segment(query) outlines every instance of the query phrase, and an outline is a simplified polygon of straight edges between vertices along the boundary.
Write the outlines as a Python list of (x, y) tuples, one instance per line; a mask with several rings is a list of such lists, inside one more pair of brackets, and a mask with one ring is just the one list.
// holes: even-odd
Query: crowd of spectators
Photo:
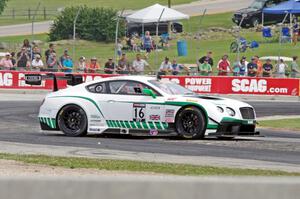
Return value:
[[(43, 56), (40, 48), (36, 45), (31, 46), (29, 41), (25, 39), (19, 52), (6, 53), (4, 58), (1, 59), (0, 64), (0, 68), (6, 70), (15, 70), (24, 71), (28, 70), (32, 71), (67, 72), (92, 73), (102, 73), (111, 74), (115, 73), (120, 74), (126, 74), (143, 75), (147, 67), (147, 71), (151, 71), (150, 67), (147, 61), (147, 57), (153, 48), (152, 43), (152, 39), (148, 31), (146, 33), (144, 39), (144, 47), (147, 53), (143, 56), (137, 52), (135, 59), (130, 62), (125, 53), (123, 53), (123, 46), (119, 40), (117, 44), (117, 50), (118, 58), (116, 62), (110, 57), (101, 68), (97, 57), (92, 57), (88, 62), (85, 56), (80, 57), (78, 61), (74, 62), (66, 48), (63, 53), (59, 58), (57, 55), (54, 44), (50, 44)], [(172, 59), (172, 61), (167, 57), (165, 57), (158, 70), (153, 72), (157, 72), (162, 75), (179, 75), (181, 74), (207, 76), (215, 75), (222, 76), (238, 76), (261, 77), (278, 77), (283, 78), (289, 76), (294, 78), (300, 76), (300, 71), (297, 62), (298, 57), (294, 55), (293, 60), (289, 65), (281, 59), (277, 61), (273, 64), (272, 60), (268, 59), (264, 61), (260, 60), (258, 56), (254, 56), (248, 60), (244, 57), (232, 63), (229, 60), (228, 55), (223, 55), (215, 67), (214, 65), (213, 52), (209, 51), (206, 55), (200, 58), (197, 63), (196, 67), (191, 67), (186, 64), (179, 64), (176, 59)], [(133, 44), (133, 50), (135, 47)]]

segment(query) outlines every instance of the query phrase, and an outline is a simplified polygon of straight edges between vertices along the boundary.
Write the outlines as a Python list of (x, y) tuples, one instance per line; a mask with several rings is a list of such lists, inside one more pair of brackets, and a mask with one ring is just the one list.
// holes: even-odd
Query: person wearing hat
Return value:
[(44, 66), (42, 59), (41, 61), (41, 56), (38, 54), (36, 54), (34, 59), (33, 59), (31, 64), (32, 68), (32, 71), (40, 71)]
[(209, 76), (212, 72), (212, 67), (209, 63), (209, 58), (208, 58), (204, 59), (204, 60), (203, 64), (200, 65), (199, 70), (201, 76)]
[(168, 57), (165, 57), (164, 61), (162, 62), (159, 70), (159, 75), (166, 75), (167, 73), (172, 71), (172, 66), (171, 62), (170, 62)]
[(0, 64), (0, 68), (3, 68), (5, 70), (10, 70), (14, 68), (12, 67), (14, 67), (12, 62), (10, 53), (5, 53), (5, 57), (1, 59)]
[(109, 58), (107, 62), (105, 64), (104, 69), (104, 73), (109, 74), (113, 74), (113, 73), (115, 69), (115, 63), (114, 63), (112, 58)]
[(254, 57), (252, 57), (250, 64), (249, 62), (247, 66), (248, 72), (248, 76), (251, 77), (256, 77), (257, 75), (257, 71), (258, 67), (257, 65), (256, 58)]
[(87, 65), (87, 69), (86, 72), (90, 73), (94, 73), (98, 71), (96, 70), (100, 70), (100, 66), (97, 61), (97, 58), (96, 57), (92, 57), (88, 66)]
[(271, 59), (267, 59), (266, 61), (267, 62), (263, 64), (263, 77), (271, 77), (272, 75), (273, 66), (272, 63)]
[(82, 55), (79, 59), (77, 71), (80, 73), (82, 73), (86, 72), (87, 68), (86, 58), (83, 56)]
[(62, 68), (62, 67), (59, 62), (57, 58), (57, 57), (56, 53), (52, 52), (48, 57), (47, 65), (48, 67), (48, 71), (53, 72), (58, 72), (58, 69), (61, 68)]
[(60, 65), (63, 66), (63, 62), (66, 60), (69, 55), (68, 53), (68, 49), (65, 49), (63, 55), (60, 57), (59, 62), (60, 60)]

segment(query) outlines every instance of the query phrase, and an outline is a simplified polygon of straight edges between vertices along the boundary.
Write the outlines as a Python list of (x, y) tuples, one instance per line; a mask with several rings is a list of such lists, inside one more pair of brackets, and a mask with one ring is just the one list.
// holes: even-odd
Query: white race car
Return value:
[(48, 94), (41, 105), (38, 117), (41, 125), (42, 130), (50, 130), (61, 131), (68, 136), (83, 136), (89, 133), (113, 133), (139, 135), (141, 134), (155, 136), (160, 135), (175, 134), (184, 138), (191, 139), (200, 139), (208, 135), (219, 137), (232, 137), (244, 135), (256, 135), (256, 115), (252, 106), (243, 102), (229, 99), (205, 96), (198, 95), (183, 87), (169, 81), (158, 80), (154, 77), (136, 76), (116, 76), (81, 84)]

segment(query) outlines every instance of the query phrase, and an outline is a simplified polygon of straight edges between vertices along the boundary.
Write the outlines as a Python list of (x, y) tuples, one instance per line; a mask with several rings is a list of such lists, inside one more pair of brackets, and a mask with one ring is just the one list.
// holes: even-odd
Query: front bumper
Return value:
[(256, 121), (254, 120), (239, 120), (231, 118), (224, 118), (218, 126), (216, 133), (210, 134), (210, 135), (223, 137), (230, 136), (228, 137), (237, 136), (258, 136), (259, 134), (260, 133), (256, 131)]

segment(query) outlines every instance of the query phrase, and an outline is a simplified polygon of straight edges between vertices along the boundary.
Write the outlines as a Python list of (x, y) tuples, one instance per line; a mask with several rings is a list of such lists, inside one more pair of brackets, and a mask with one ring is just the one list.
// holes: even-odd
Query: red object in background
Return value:
[[(170, 80), (179, 84), (193, 91), (198, 93), (211, 94), (243, 94), (266, 95), (278, 95), (295, 96), (299, 96), (300, 79), (276, 78), (261, 78), (239, 77), (222, 77), (214, 76), (210, 77), (196, 76), (164, 76), (161, 78)], [(5, 89), (21, 89), (52, 90), (53, 82), (52, 80), (43, 80), (42, 86), (36, 86), (26, 85), (24, 79), (24, 74), (31, 74), (35, 73), (40, 74), (47, 74), (44, 72), (30, 72), (8, 71), (0, 71), (0, 88)], [(89, 74), (85, 73), (79, 75), (83, 75), (84, 81), (90, 81), (108, 77), (116, 76), (117, 75), (97, 74)], [(65, 80), (58, 80), (58, 85), (59, 89), (66, 88), (67, 85)], [(63, 76), (65, 73), (56, 73), (59, 77), (59, 75)]]

